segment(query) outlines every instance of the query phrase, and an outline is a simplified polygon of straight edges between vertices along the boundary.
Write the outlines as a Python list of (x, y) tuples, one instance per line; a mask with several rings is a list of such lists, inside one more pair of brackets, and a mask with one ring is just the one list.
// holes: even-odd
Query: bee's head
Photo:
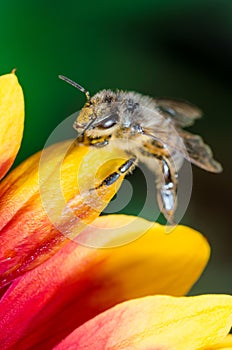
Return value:
[(78, 135), (85, 135), (93, 137), (105, 136), (110, 135), (117, 127), (119, 120), (119, 116), (117, 104), (117, 98), (116, 94), (110, 90), (104, 90), (99, 92), (88, 100), (87, 101), (84, 106), (81, 110), (74, 124), (74, 128), (78, 131)]
[(59, 78), (67, 82), (81, 91), (85, 93), (87, 100), (84, 106), (81, 110), (74, 124), (74, 128), (77, 132), (79, 136), (87, 135), (93, 137), (97, 136), (110, 135), (117, 126), (119, 120), (119, 116), (117, 104), (117, 94), (109, 90), (104, 90), (99, 92), (92, 97), (91, 98), (88, 91), (78, 84), (74, 82), (68, 78), (63, 76), (59, 76)]

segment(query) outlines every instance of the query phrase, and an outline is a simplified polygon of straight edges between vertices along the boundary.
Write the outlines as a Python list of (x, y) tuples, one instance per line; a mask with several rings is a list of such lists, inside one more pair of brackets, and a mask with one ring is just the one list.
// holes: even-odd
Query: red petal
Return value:
[(67, 350), (76, 349), (80, 350), (89, 349), (100, 350), (104, 349), (111, 350), (128, 350), (132, 349), (149, 350), (185, 350), (214, 349), (213, 345), (223, 340), (228, 333), (232, 323), (232, 296), (226, 295), (200, 295), (202, 296), (176, 298), (168, 296), (151, 296), (129, 301), (118, 305), (110, 309), (87, 322), (72, 333), (54, 349), (57, 350)]
[[(120, 247), (108, 249), (95, 249), (79, 246), (72, 242), (66, 245), (62, 250), (49, 260), (24, 276), (19, 281), (15, 281), (0, 303), (0, 328), (2, 327), (1, 337), (0, 341), (3, 349), (15, 346), (15, 348), (51, 349), (53, 346), (77, 327), (100, 312), (124, 300), (150, 294), (162, 293), (180, 295), (188, 289), (195, 281), (204, 267), (209, 257), (209, 248), (205, 239), (198, 232), (186, 227), (177, 227), (169, 236), (165, 232), (165, 227), (160, 225), (154, 225), (146, 220), (122, 215), (112, 217), (114, 223), (123, 223), (121, 231), (125, 233), (125, 227), (134, 228), (135, 232), (138, 228), (141, 234), (147, 231), (143, 236), (128, 244)], [(103, 226), (111, 220), (104, 215), (100, 220)], [(111, 232), (112, 242), (116, 239)], [(120, 236), (120, 230), (116, 230), (116, 234)]]

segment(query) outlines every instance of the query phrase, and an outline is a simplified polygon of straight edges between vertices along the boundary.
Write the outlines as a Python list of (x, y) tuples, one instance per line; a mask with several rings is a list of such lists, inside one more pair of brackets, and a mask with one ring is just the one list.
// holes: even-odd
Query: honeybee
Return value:
[(195, 135), (182, 129), (193, 124), (195, 120), (201, 117), (202, 113), (199, 108), (185, 101), (165, 98), (153, 98), (134, 92), (103, 90), (91, 97), (88, 91), (75, 82), (64, 76), (58, 77), (85, 93), (87, 100), (74, 123), (74, 128), (77, 132), (77, 141), (97, 147), (108, 147), (112, 144), (116, 147), (125, 151), (130, 157), (118, 170), (105, 179), (101, 185), (109, 186), (117, 180), (121, 175), (129, 172), (137, 165), (138, 161), (144, 162), (156, 175), (157, 199), (160, 210), (170, 223), (174, 223), (174, 215), (177, 204), (178, 172), (182, 165), (184, 158), (201, 168), (211, 172), (218, 173), (222, 171), (221, 165), (213, 159), (212, 151), (199, 135)]

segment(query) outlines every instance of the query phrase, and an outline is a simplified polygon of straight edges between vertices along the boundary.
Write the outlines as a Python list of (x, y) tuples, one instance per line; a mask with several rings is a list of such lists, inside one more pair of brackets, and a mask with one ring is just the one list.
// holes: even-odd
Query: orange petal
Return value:
[[(164, 226), (154, 224), (143, 219), (121, 215), (99, 217), (99, 225), (109, 227), (110, 221), (115, 229), (117, 225), (117, 230), (105, 231), (111, 241), (115, 242), (116, 236), (125, 235), (128, 227), (128, 234), (141, 237), (126, 245), (115, 248), (105, 249), (92, 249), (70, 242), (58, 253), (46, 262), (24, 276), (19, 281), (15, 281), (0, 303), (0, 327), (4, 324), (4, 331), (1, 335), (1, 344), (9, 347), (17, 344), (17, 348), (34, 348), (38, 345), (44, 349), (49, 349), (80, 325), (94, 316), (119, 302), (132, 298), (161, 293), (179, 295), (187, 291), (200, 275), (209, 257), (209, 247), (205, 239), (197, 232), (187, 227), (179, 226), (170, 234), (166, 234)], [(95, 235), (94, 228), (91, 234)], [(96, 231), (97, 237), (100, 231)]]
[(18, 82), (16, 75), (12, 72), (11, 74), (7, 74), (0, 77), (0, 126), (1, 124), (0, 133), (0, 179), (4, 176), (11, 166), (18, 152), (21, 142), (23, 133), (24, 119), (24, 102), (23, 93), (21, 87)]
[(193, 350), (202, 349), (224, 338), (229, 331), (232, 324), (232, 297), (223, 295), (202, 295), (204, 296), (175, 298), (166, 296), (160, 296), (148, 297), (130, 301), (120, 304), (113, 308), (99, 315), (78, 328), (57, 346), (55, 348), (56, 350), (87, 349), (85, 348), (98, 350), (107, 349), (111, 350), (122, 349), (135, 349), (146, 350), (150, 349), (165, 350)]
[(0, 263), (1, 285), (5, 285), (18, 276), (38, 265), (52, 255), (66, 243), (69, 237), (77, 235), (88, 223), (96, 218), (108, 203), (116, 191), (122, 180), (122, 176), (115, 185), (98, 187), (94, 190), (104, 179), (117, 169), (125, 161), (118, 151), (102, 150), (91, 149), (86, 147), (77, 145), (72, 140), (58, 144), (46, 149), (43, 153), (39, 152), (28, 159), (12, 172), (0, 185), (0, 235), (1, 239), (0, 254)]

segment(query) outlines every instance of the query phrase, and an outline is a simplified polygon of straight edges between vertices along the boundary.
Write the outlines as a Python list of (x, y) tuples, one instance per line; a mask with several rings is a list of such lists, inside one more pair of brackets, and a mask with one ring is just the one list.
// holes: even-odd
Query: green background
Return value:
[[(17, 68), (17, 74), (24, 89), (26, 104), (26, 119), (23, 143), (16, 164), (41, 148), (52, 131), (63, 119), (81, 108), (85, 100), (84, 95), (57, 79), (58, 74), (66, 75), (78, 82), (94, 93), (103, 88), (113, 88), (130, 89), (154, 96), (168, 96), (186, 99), (201, 107), (205, 113), (205, 117), (190, 129), (194, 132), (200, 133), (214, 149), (215, 157), (223, 164), (224, 172), (219, 175), (207, 173), (194, 167), (193, 172), (194, 177), (193, 192), (190, 204), (182, 222), (203, 232), (212, 245), (212, 258), (206, 272), (191, 293), (210, 292), (232, 292), (232, 256), (231, 252), (232, 242), (230, 217), (232, 192), (231, 187), (231, 132), (232, 118), (231, 111), (232, 95), (231, 87), (232, 37), (232, 0), (204, 1), (159, 0), (101, 1), (28, 1), (24, 0), (18, 1), (9, 0), (0, 2), (0, 74), (11, 72), (12, 68)], [(133, 214), (138, 213), (142, 204), (144, 189), (141, 183), (141, 174), (138, 169), (130, 178), (134, 187), (134, 198), (124, 211)], [(152, 207), (145, 216), (152, 221), (153, 215)]]

